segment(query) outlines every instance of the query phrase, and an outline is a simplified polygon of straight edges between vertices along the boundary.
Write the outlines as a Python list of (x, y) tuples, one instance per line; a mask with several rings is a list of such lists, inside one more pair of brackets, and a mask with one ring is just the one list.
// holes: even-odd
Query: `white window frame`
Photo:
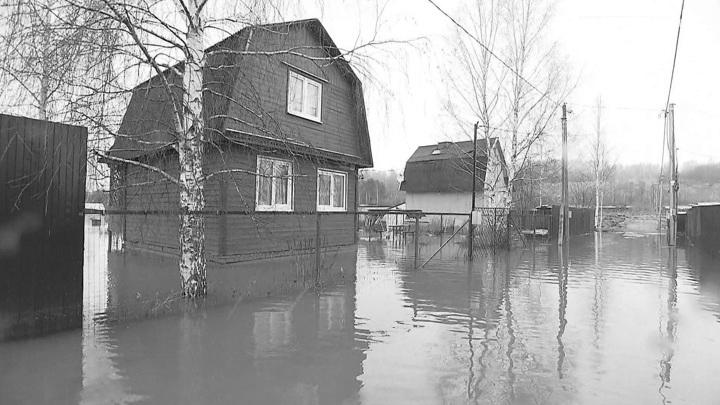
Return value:
[[(327, 169), (317, 169), (316, 205), (318, 211), (333, 211), (342, 212), (347, 211), (348, 181), (348, 176), (347, 172)], [(342, 175), (344, 184), (343, 190), (344, 192), (343, 200), (343, 207), (336, 207), (332, 206), (334, 187), (333, 187), (335, 179), (334, 175)], [(330, 205), (320, 205), (320, 174), (329, 175), (331, 179), (330, 186)]]
[[(255, 208), (256, 211), (293, 211), (294, 186), (293, 177), (293, 163), (289, 160), (284, 159), (257, 155), (256, 178), (256, 185)], [(274, 200), (275, 198), (275, 183), (271, 181), (271, 192), (270, 190), (271, 205), (260, 204), (260, 178), (262, 177), (260, 173), (260, 165), (261, 161), (285, 163), (289, 165), (288, 176), (288, 188), (287, 192), (288, 196), (288, 204), (276, 204)], [(272, 176), (271, 179), (275, 179)]]
[[(322, 83), (318, 81), (296, 72), (293, 70), (289, 69), (287, 85), (287, 113), (320, 123), (321, 123), (322, 115), (322, 92), (323, 88)], [(303, 90), (302, 111), (296, 111), (291, 109), (290, 96), (290, 78), (293, 77), (301, 81)], [(309, 113), (310, 110), (308, 100), (308, 88), (311, 84), (318, 86), (317, 111), (317, 117)]]

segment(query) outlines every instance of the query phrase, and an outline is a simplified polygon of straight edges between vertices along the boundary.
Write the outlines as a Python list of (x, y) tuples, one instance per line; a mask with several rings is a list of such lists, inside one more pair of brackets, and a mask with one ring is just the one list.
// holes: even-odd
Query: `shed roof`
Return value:
[[(420, 146), (407, 161), (404, 173), (404, 179), (401, 185), (401, 190), (412, 193), (437, 192), (472, 192), (472, 165), (473, 142), (468, 140), (461, 142), (441, 142), (437, 144)], [(488, 160), (488, 143), (496, 147), (501, 159), (505, 163), (497, 137), (488, 140), (482, 139), (477, 141), (476, 172), (476, 190), (482, 190), (484, 182)]]
[[(204, 79), (209, 91), (204, 96), (204, 113), (206, 117), (206, 128), (210, 136), (224, 132), (225, 118), (210, 119), (210, 117), (226, 117), (227, 110), (239, 69), (233, 69), (233, 58), (237, 57), (236, 49), (244, 49), (249, 43), (252, 30), (259, 29), (269, 32), (281, 32), (281, 29), (296, 26), (303, 26), (319, 37), (323, 48), (351, 82), (357, 94), (358, 123), (361, 148), (364, 154), (352, 162), (362, 167), (371, 167), (373, 163), (362, 88), (362, 84), (320, 21), (314, 18), (294, 21), (248, 26), (206, 49), (206, 53), (215, 51), (208, 59), (204, 68)], [(135, 87), (114, 143), (109, 151), (109, 155), (127, 159), (133, 159), (170, 149), (175, 142), (174, 136), (175, 128), (172, 117), (172, 105), (169, 101), (164, 87), (159, 84), (161, 77), (156, 75)], [(182, 71), (182, 61), (174, 67), (163, 72), (162, 76), (168, 81), (177, 98), (182, 98), (182, 78), (173, 72)], [(319, 153), (325, 157), (344, 159), (341, 154)], [(267, 137), (272, 130), (263, 130), (261, 135)], [(293, 148), (293, 142), (288, 142), (288, 148)]]

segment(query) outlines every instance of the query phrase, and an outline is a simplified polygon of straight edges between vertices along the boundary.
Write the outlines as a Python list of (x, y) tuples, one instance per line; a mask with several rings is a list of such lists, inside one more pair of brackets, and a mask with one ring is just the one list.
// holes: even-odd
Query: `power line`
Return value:
[(664, 112), (665, 120), (663, 132), (662, 149), (661, 155), (660, 170), (658, 181), (659, 204), (658, 209), (659, 221), (662, 213), (662, 183), (664, 160), (668, 128), (667, 125), (667, 117), (671, 94), (675, 68), (676, 66), (677, 54), (679, 46), (679, 41), (685, 0), (683, 0), (681, 4), (678, 26), (675, 45), (670, 79)]
[(521, 80), (527, 84), (541, 95), (541, 98), (546, 98), (557, 105), (560, 105), (561, 103), (550, 98), (547, 93), (542, 91), (533, 84), (512, 67), (508, 63), (498, 56), (487, 46), (445, 11), (441, 8), (432, 0), (426, 0), (432, 5), (452, 22), (456, 26), (460, 29), (496, 59)]
[(669, 107), (672, 86), (674, 77), (674, 73), (676, 64), (677, 55), (679, 44), (680, 33), (683, 13), (685, 0), (682, 0), (681, 7), (679, 19), (677, 33), (675, 46), (673, 60), (669, 86), (667, 98), (665, 108), (665, 113), (666, 115)]

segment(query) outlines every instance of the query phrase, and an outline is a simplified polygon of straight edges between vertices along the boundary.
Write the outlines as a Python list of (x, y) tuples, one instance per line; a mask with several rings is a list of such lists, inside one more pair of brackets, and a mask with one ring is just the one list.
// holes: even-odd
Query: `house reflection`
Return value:
[[(229, 306), (205, 306), (179, 305), (177, 314), (128, 324), (108, 323), (102, 338), (90, 344), (108, 343), (106, 352), (88, 351), (96, 359), (85, 359), (83, 363), (111, 361), (103, 367), (118, 383), (105, 382), (114, 387), (113, 392), (124, 392), (127, 399), (147, 398), (152, 403), (233, 403), (266, 404), (287, 403), (336, 404), (353, 397), (361, 387), (357, 377), (362, 373), (363, 343), (355, 341), (355, 293), (353, 280), (347, 280), (334, 287), (329, 287), (318, 294), (310, 288), (283, 298), (247, 300), (241, 297)], [(337, 256), (337, 263), (343, 263), (343, 272), (354, 272), (355, 254)]]

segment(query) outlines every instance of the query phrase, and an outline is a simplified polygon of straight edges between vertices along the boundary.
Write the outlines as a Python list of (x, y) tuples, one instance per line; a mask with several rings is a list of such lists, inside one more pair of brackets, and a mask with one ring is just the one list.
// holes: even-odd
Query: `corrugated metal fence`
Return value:
[(714, 254), (720, 253), (720, 204), (704, 204), (695, 206), (689, 209), (687, 213), (686, 235), (690, 242), (697, 246)]

